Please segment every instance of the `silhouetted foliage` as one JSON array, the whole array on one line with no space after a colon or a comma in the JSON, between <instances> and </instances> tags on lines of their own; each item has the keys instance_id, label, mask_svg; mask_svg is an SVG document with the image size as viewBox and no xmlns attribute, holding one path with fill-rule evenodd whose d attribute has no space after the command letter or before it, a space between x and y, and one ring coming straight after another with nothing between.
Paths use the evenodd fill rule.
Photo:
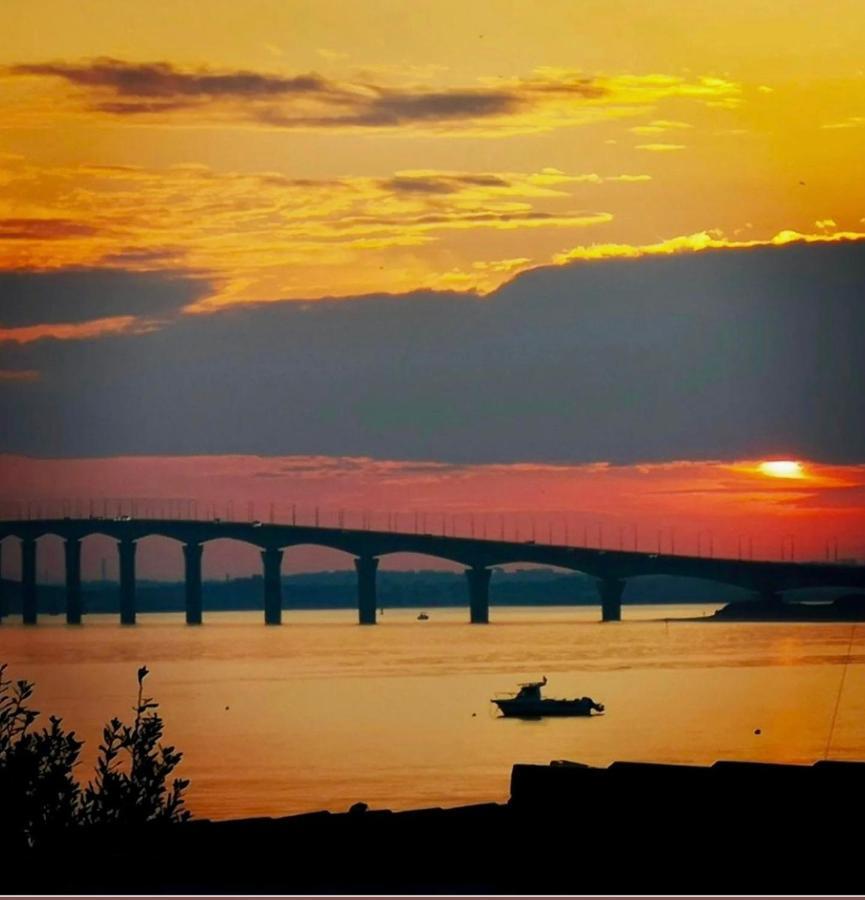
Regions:
<instances>
[{"instance_id":1,"label":"silhouetted foliage","mask_svg":"<svg viewBox=\"0 0 865 900\"><path fill-rule=\"evenodd\" d=\"M0 795L2 802L0 813L0 831L4 846L14 850L37 843L49 829L62 828L75 822L79 810L80 788L71 775L77 762L82 743L75 738L74 732L65 733L58 718L50 717L50 725L38 732L31 727L40 713L28 707L27 703L32 694L32 684L22 680L13 682L5 678L6 664L0 666Z\"/></svg>"},{"instance_id":2,"label":"silhouetted foliage","mask_svg":"<svg viewBox=\"0 0 865 900\"><path fill-rule=\"evenodd\" d=\"M60 719L51 715L48 726L39 731L32 728L40 712L28 706L34 685L22 680L14 682L5 677L6 663L0 665L0 838L7 851L36 846L59 830L77 825L138 824L151 821L180 822L189 818L182 795L189 783L186 779L168 779L183 756L173 746L162 746L163 723L153 699L143 695L143 683L148 671L146 667L138 669L138 694L134 722L129 726L114 717L104 729L94 779L83 790L72 775L84 743L64 730Z\"/></svg>"}]
</instances>

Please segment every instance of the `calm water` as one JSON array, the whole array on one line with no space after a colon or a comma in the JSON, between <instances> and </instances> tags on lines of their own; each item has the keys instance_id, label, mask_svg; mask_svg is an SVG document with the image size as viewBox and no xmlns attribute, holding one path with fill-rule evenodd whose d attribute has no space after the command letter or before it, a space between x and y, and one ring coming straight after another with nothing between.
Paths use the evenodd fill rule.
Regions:
<instances>
[{"instance_id":1,"label":"calm water","mask_svg":"<svg viewBox=\"0 0 865 900\"><path fill-rule=\"evenodd\" d=\"M808 762L824 757L839 689L844 680L829 756L865 759L865 626L842 624L760 624L662 621L665 616L702 616L703 607L625 607L626 622L600 625L596 609L494 608L491 626L469 626L466 609L430 610L430 621L417 622L415 610L387 610L377 628L358 628L352 611L286 612L282 628L264 628L259 613L210 613L203 628L187 628L179 615L144 615L136 628L121 628L112 617L91 616L82 628L70 628L51 619L27 630L11 621L0 627L0 660L9 661L12 676L37 682L36 707L59 715L87 741L81 777L88 777L103 722L115 714L128 719L136 692L135 668L145 662L153 672L147 683L167 722L167 739L185 752L181 773L193 781L187 797L195 815L218 818L344 808L361 799L377 807L404 808L506 799L511 764L567 759L602 765L617 759L706 763L721 758ZM606 705L607 715L591 719L507 720L494 717L490 696L546 674L548 696L591 696Z\"/></svg>"}]
</instances>

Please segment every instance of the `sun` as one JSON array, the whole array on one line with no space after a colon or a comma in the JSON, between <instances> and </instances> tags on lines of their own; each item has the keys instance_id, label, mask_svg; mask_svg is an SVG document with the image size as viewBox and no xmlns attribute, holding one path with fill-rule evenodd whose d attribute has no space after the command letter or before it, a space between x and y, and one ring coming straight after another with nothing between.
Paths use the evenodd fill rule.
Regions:
<instances>
[{"instance_id":1,"label":"sun","mask_svg":"<svg viewBox=\"0 0 865 900\"><path fill-rule=\"evenodd\" d=\"M758 468L764 474L772 477L781 478L792 478L794 479L803 478L805 474L801 463L793 460L771 460L760 463Z\"/></svg>"}]
</instances>

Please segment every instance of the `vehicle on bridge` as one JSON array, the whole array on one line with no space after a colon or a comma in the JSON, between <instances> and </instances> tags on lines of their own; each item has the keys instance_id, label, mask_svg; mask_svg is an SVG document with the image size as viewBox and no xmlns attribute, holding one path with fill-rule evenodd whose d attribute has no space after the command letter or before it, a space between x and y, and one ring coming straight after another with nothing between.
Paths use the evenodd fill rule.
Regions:
<instances>
[{"instance_id":1,"label":"vehicle on bridge","mask_svg":"<svg viewBox=\"0 0 865 900\"><path fill-rule=\"evenodd\" d=\"M522 683L518 692L513 697L490 700L496 705L505 717L536 718L547 716L563 717L568 716L591 716L593 712L604 713L604 705L596 702L587 696L577 699L544 699L540 691L547 683L546 675L541 682Z\"/></svg>"}]
</instances>

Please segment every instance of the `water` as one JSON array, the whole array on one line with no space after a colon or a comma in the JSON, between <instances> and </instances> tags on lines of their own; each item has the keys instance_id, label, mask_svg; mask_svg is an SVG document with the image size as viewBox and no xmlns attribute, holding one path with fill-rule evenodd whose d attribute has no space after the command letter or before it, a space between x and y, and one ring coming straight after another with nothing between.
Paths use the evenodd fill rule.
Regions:
<instances>
[{"instance_id":1,"label":"water","mask_svg":"<svg viewBox=\"0 0 865 900\"><path fill-rule=\"evenodd\" d=\"M283 628L265 628L260 613L209 613L203 628L186 628L178 614L144 615L135 628L121 628L114 617L93 616L79 629L47 617L34 629L7 622L0 629L0 660L9 661L11 676L36 681L36 708L59 715L87 741L79 778L88 778L104 722L114 714L128 719L135 696L137 665L149 665L148 691L160 701L169 741L185 753L178 773L192 780L187 802L196 816L216 818L284 814L325 808L342 811L357 800L392 809L506 800L511 764L566 759L601 765L618 759L707 763L719 758L808 762L824 757L840 685L846 671L828 756L865 759L865 627L848 624L665 622L664 617L700 616L712 609L690 606L626 607L623 623L598 624L596 608L493 608L490 626L469 626L466 609L431 609L429 622L416 621L417 610L387 610L376 628L358 628L351 610L285 612ZM607 706L604 717L526 721L495 718L490 696L546 674L548 696L591 696Z\"/></svg>"}]
</instances>

